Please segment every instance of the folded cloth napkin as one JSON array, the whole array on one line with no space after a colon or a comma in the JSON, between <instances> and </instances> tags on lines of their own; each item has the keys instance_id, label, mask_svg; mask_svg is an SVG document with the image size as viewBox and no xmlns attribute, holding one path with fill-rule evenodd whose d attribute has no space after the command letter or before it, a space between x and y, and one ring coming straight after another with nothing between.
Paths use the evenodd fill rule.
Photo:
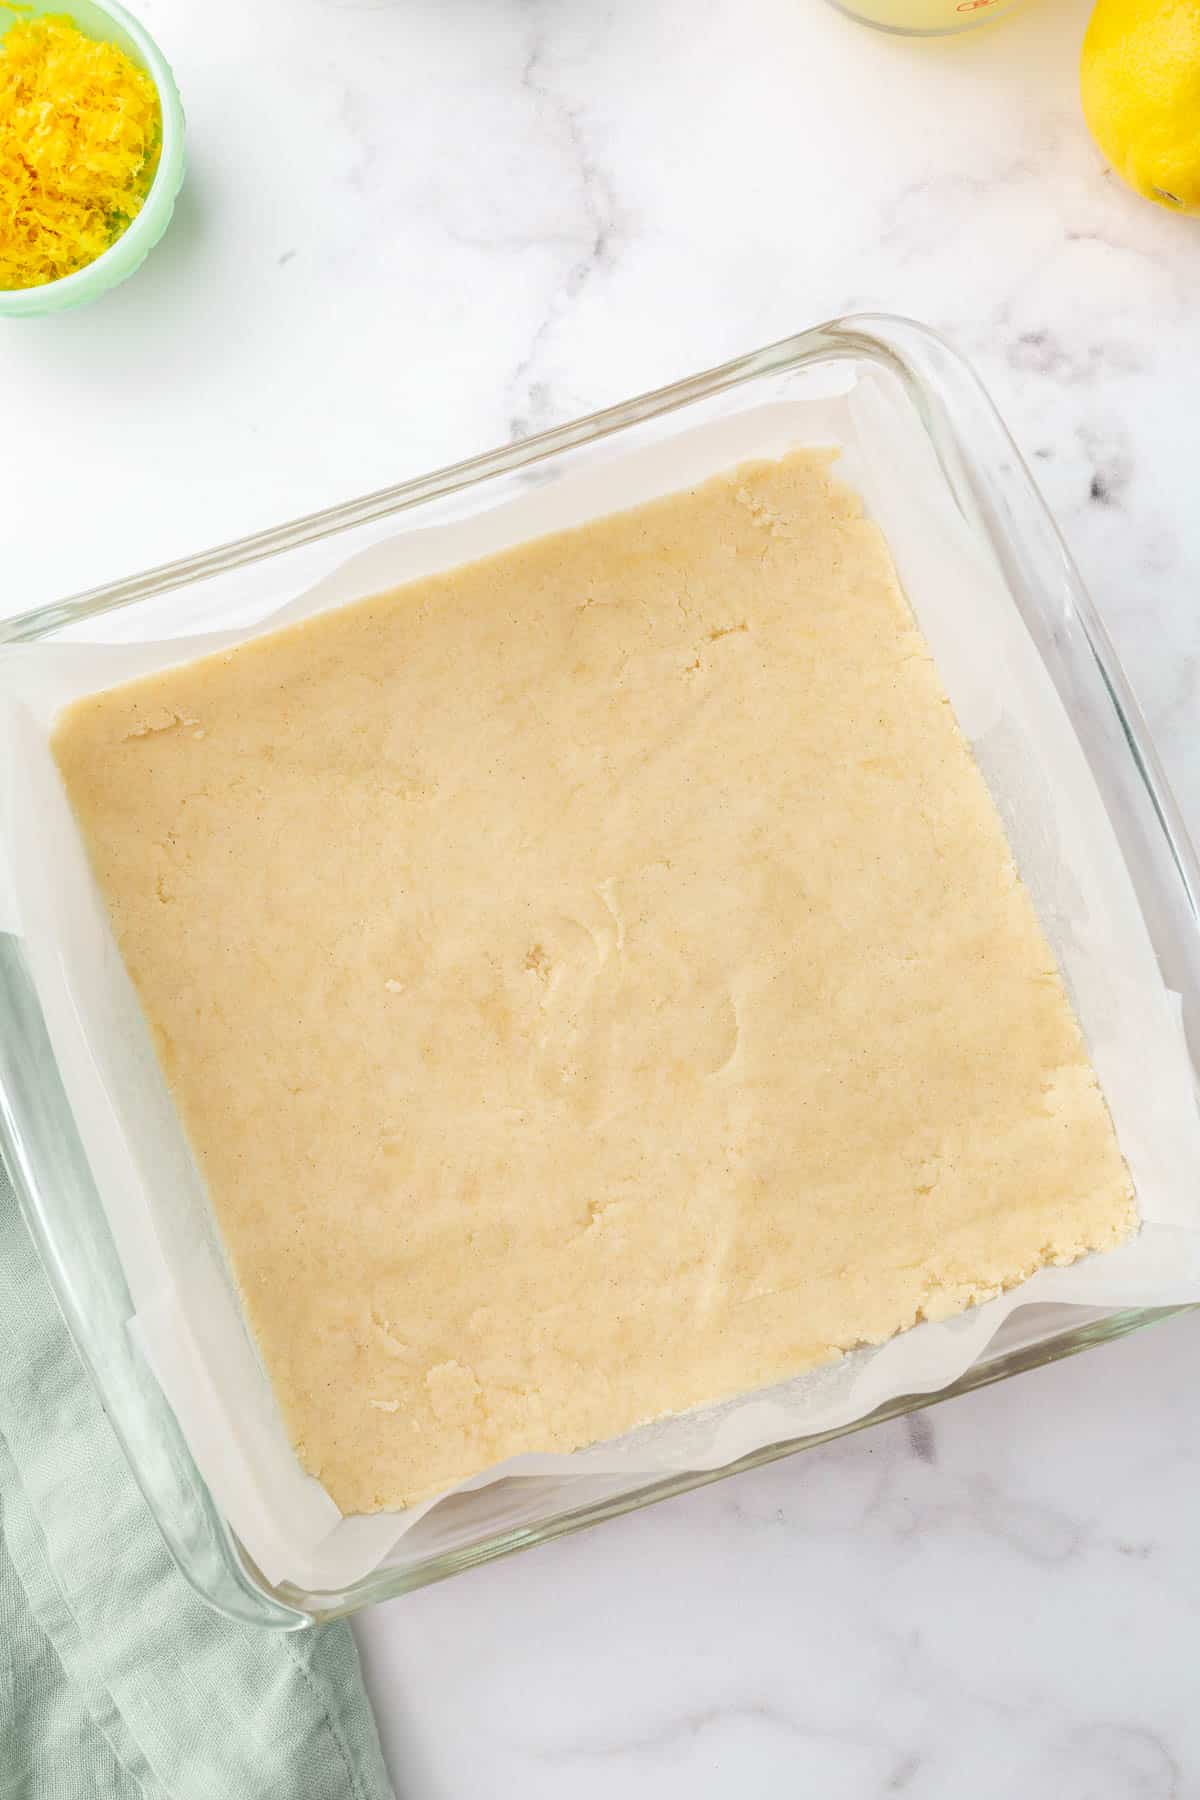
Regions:
<instances>
[{"instance_id":1,"label":"folded cloth napkin","mask_svg":"<svg viewBox=\"0 0 1200 1800\"><path fill-rule=\"evenodd\" d=\"M198 1599L174 1564L119 1448L100 1401L74 1350L7 1179L0 1165L0 1800L393 1800L350 1629L344 1622L290 1634L231 1623Z\"/></svg>"}]
</instances>

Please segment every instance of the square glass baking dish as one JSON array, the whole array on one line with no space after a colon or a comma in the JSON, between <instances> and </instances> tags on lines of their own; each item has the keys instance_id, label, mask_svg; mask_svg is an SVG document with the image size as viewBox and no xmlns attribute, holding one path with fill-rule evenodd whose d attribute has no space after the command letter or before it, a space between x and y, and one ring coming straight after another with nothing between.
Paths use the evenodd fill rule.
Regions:
<instances>
[{"instance_id":1,"label":"square glass baking dish","mask_svg":"<svg viewBox=\"0 0 1200 1800\"><path fill-rule=\"evenodd\" d=\"M382 539L429 526L454 526L569 474L675 441L691 430L814 394L869 370L914 450L926 459L1023 624L1071 720L1120 846L1164 980L1180 998L1193 1071L1200 1024L1200 946L1197 863L1120 668L1032 480L984 392L962 361L929 330L901 318L857 317L823 326L684 382L483 457L0 624L0 646L42 640L132 643L204 630L209 620L259 616ZM717 1470L597 1482L587 1504L563 1509L533 1480L498 1529L480 1507L462 1506L453 1549L423 1550L418 1526L386 1566L341 1591L309 1592L265 1579L225 1520L139 1347L127 1279L71 1109L15 918L10 875L0 859L0 1149L72 1333L172 1554L198 1591L232 1617L285 1629L337 1615L841 1434L825 1432L771 1444ZM846 1431L946 1398L1125 1334L1182 1307L1119 1309L1024 1305L1010 1315L964 1376L938 1393L897 1397Z\"/></svg>"}]
</instances>

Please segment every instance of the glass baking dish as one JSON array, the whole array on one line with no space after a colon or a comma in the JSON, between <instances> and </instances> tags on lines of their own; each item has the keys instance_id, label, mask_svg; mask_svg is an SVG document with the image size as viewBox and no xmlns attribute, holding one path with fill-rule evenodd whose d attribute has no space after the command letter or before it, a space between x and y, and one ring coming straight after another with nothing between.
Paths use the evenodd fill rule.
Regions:
<instances>
[{"instance_id":1,"label":"glass baking dish","mask_svg":"<svg viewBox=\"0 0 1200 1800\"><path fill-rule=\"evenodd\" d=\"M1120 668L1029 474L978 382L958 357L929 330L901 319L859 316L814 329L709 372L497 452L0 624L0 646L39 642L136 644L262 616L344 564L398 533L448 527L468 544L471 520L539 488L642 452L668 458L690 432L723 428L752 413L834 391L868 371L913 455L924 459L1028 635L1070 719L1112 825L1164 982L1179 997L1189 1047L1200 1029L1200 944L1195 857ZM506 1501L501 1526L476 1494L448 1499L451 1548L423 1549L419 1525L385 1566L336 1591L306 1592L285 1581L269 1582L239 1541L210 1490L139 1343L126 1267L100 1199L16 920L11 873L0 863L0 1150L79 1349L174 1557L199 1592L232 1617L284 1629L345 1613L670 1495L1121 1336L1183 1307L1105 1308L1020 1304L960 1378L937 1392L901 1395L845 1427L769 1444L717 1469L593 1481L586 1504L563 1507L548 1485L532 1479ZM8 755L9 780L19 780L16 756Z\"/></svg>"}]
</instances>

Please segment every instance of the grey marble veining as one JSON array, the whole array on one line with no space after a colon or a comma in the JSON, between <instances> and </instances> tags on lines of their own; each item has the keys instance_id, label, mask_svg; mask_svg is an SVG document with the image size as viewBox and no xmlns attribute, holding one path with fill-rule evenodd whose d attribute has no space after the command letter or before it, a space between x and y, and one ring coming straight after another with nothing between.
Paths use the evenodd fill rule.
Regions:
<instances>
[{"instance_id":1,"label":"grey marble veining","mask_svg":"<svg viewBox=\"0 0 1200 1800\"><path fill-rule=\"evenodd\" d=\"M678 377L851 308L909 312L943 330L978 366L1054 510L1123 658L1194 829L1200 827L1200 406L1200 230L1134 199L1103 168L1079 119L1074 71L1088 0L1034 0L1008 24L953 44L909 44L860 30L815 0L255 0L139 0L175 66L189 115L191 169L174 228L136 280L85 313L0 327L0 605L21 608L380 486ZM1194 1704L1200 1320L1190 1319L465 1577L369 1615L358 1629L386 1743L404 1800L548 1800L911 1796L913 1800L1167 1800L1200 1792L1200 1717Z\"/></svg>"}]
</instances>

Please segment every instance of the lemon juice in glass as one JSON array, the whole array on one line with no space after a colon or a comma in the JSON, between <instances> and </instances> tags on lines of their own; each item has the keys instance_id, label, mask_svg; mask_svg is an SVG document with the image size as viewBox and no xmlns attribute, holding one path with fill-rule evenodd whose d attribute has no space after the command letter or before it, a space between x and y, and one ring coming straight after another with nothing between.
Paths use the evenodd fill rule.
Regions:
<instances>
[{"instance_id":1,"label":"lemon juice in glass","mask_svg":"<svg viewBox=\"0 0 1200 1800\"><path fill-rule=\"evenodd\" d=\"M833 0L833 4L852 18L880 29L907 35L920 36L944 35L968 30L986 23L1012 10L1022 0Z\"/></svg>"}]
</instances>

